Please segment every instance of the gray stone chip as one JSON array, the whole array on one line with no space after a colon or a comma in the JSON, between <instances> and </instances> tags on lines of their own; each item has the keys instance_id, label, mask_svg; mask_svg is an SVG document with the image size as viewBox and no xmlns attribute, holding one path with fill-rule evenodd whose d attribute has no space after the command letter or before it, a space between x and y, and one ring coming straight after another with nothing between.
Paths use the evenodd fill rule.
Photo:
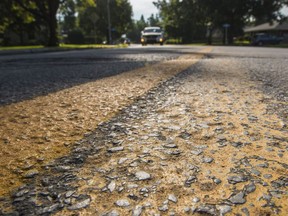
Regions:
<instances>
[{"instance_id":1,"label":"gray stone chip","mask_svg":"<svg viewBox=\"0 0 288 216\"><path fill-rule=\"evenodd\" d=\"M58 202L57 204L54 204L48 207L43 208L40 212L37 212L40 214L51 213L56 210L62 207L61 206Z\"/></svg>"},{"instance_id":2,"label":"gray stone chip","mask_svg":"<svg viewBox=\"0 0 288 216\"><path fill-rule=\"evenodd\" d=\"M164 205L158 208L160 212L161 211L164 212L168 211L169 207L168 209L168 205Z\"/></svg>"},{"instance_id":3,"label":"gray stone chip","mask_svg":"<svg viewBox=\"0 0 288 216\"><path fill-rule=\"evenodd\" d=\"M135 175L136 179L140 181L144 180L148 180L151 179L151 175L148 173L144 171L139 171L135 173Z\"/></svg>"},{"instance_id":4,"label":"gray stone chip","mask_svg":"<svg viewBox=\"0 0 288 216\"><path fill-rule=\"evenodd\" d=\"M242 204L246 203L245 195L244 192L240 192L235 195L233 195L228 199L231 203L236 204Z\"/></svg>"},{"instance_id":5,"label":"gray stone chip","mask_svg":"<svg viewBox=\"0 0 288 216\"><path fill-rule=\"evenodd\" d=\"M132 216L141 216L143 207L139 205L138 205L133 209Z\"/></svg>"},{"instance_id":6,"label":"gray stone chip","mask_svg":"<svg viewBox=\"0 0 288 216\"><path fill-rule=\"evenodd\" d=\"M168 200L173 202L176 203L177 203L178 199L177 198L174 194L169 194L168 199Z\"/></svg>"},{"instance_id":7,"label":"gray stone chip","mask_svg":"<svg viewBox=\"0 0 288 216\"><path fill-rule=\"evenodd\" d=\"M115 210L114 209L113 211L106 213L103 215L100 216L120 216L120 214Z\"/></svg>"},{"instance_id":8,"label":"gray stone chip","mask_svg":"<svg viewBox=\"0 0 288 216\"><path fill-rule=\"evenodd\" d=\"M170 144L164 144L163 147L166 148L177 148L178 146L176 144L172 143Z\"/></svg>"},{"instance_id":9,"label":"gray stone chip","mask_svg":"<svg viewBox=\"0 0 288 216\"><path fill-rule=\"evenodd\" d=\"M213 158L209 157L204 157L203 159L202 157L202 162L205 163L211 163L215 160Z\"/></svg>"},{"instance_id":10,"label":"gray stone chip","mask_svg":"<svg viewBox=\"0 0 288 216\"><path fill-rule=\"evenodd\" d=\"M224 216L226 214L232 211L232 210L231 206L227 205L220 205L218 206L217 207L218 211L219 209L220 216Z\"/></svg>"},{"instance_id":11,"label":"gray stone chip","mask_svg":"<svg viewBox=\"0 0 288 216\"><path fill-rule=\"evenodd\" d=\"M120 200L117 200L115 203L116 206L121 207L126 207L130 206L130 204L128 200L124 199Z\"/></svg>"},{"instance_id":12,"label":"gray stone chip","mask_svg":"<svg viewBox=\"0 0 288 216\"><path fill-rule=\"evenodd\" d=\"M27 172L26 171L25 178L32 178L39 174L39 171L35 169L31 170Z\"/></svg>"},{"instance_id":13,"label":"gray stone chip","mask_svg":"<svg viewBox=\"0 0 288 216\"><path fill-rule=\"evenodd\" d=\"M110 153L113 153L121 151L125 150L124 149L124 147L118 146L120 147L115 147L108 149L109 154Z\"/></svg>"},{"instance_id":14,"label":"gray stone chip","mask_svg":"<svg viewBox=\"0 0 288 216\"><path fill-rule=\"evenodd\" d=\"M246 195L247 194L254 192L256 189L256 187L254 183L251 183L245 186Z\"/></svg>"},{"instance_id":15,"label":"gray stone chip","mask_svg":"<svg viewBox=\"0 0 288 216\"><path fill-rule=\"evenodd\" d=\"M202 214L212 215L214 216L218 215L215 206L211 205L202 205L200 206L193 210L195 211L192 212L196 212Z\"/></svg>"},{"instance_id":16,"label":"gray stone chip","mask_svg":"<svg viewBox=\"0 0 288 216\"><path fill-rule=\"evenodd\" d=\"M116 182L115 181L111 181L107 187L111 193L115 190L116 186Z\"/></svg>"},{"instance_id":17,"label":"gray stone chip","mask_svg":"<svg viewBox=\"0 0 288 216\"><path fill-rule=\"evenodd\" d=\"M186 180L184 184L186 188L187 187L190 187L192 183L196 182L197 181L197 177L193 175L194 176L189 176L187 180Z\"/></svg>"},{"instance_id":18,"label":"gray stone chip","mask_svg":"<svg viewBox=\"0 0 288 216\"><path fill-rule=\"evenodd\" d=\"M230 176L227 178L229 183L232 184L238 184L236 183L246 182L248 180L247 176L239 175L237 176Z\"/></svg>"},{"instance_id":19,"label":"gray stone chip","mask_svg":"<svg viewBox=\"0 0 288 216\"><path fill-rule=\"evenodd\" d=\"M81 209L86 207L90 204L91 200L90 198L86 199L73 205L67 208L70 210L76 210Z\"/></svg>"},{"instance_id":20,"label":"gray stone chip","mask_svg":"<svg viewBox=\"0 0 288 216\"><path fill-rule=\"evenodd\" d=\"M203 150L199 149L197 150L193 150L190 152L194 155L198 156L203 153Z\"/></svg>"}]
</instances>

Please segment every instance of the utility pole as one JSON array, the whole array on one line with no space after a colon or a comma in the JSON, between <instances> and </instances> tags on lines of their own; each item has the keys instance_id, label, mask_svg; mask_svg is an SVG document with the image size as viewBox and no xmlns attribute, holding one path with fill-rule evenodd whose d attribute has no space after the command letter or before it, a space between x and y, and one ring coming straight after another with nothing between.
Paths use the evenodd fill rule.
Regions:
<instances>
[{"instance_id":1,"label":"utility pole","mask_svg":"<svg viewBox=\"0 0 288 216\"><path fill-rule=\"evenodd\" d=\"M108 44L111 44L112 42L111 28L111 24L110 9L110 0L107 0L107 9L108 23Z\"/></svg>"}]
</instances>

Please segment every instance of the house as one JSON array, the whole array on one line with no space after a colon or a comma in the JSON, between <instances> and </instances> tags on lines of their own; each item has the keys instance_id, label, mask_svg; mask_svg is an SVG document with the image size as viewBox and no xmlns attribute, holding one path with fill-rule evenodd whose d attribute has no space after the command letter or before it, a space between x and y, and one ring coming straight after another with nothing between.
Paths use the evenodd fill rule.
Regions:
<instances>
[{"instance_id":1,"label":"house","mask_svg":"<svg viewBox=\"0 0 288 216\"><path fill-rule=\"evenodd\" d=\"M246 27L243 31L247 34L254 35L258 33L265 33L281 37L283 37L285 41L288 41L288 20L285 21L281 23L279 22L265 23L257 26L251 27Z\"/></svg>"}]
</instances>

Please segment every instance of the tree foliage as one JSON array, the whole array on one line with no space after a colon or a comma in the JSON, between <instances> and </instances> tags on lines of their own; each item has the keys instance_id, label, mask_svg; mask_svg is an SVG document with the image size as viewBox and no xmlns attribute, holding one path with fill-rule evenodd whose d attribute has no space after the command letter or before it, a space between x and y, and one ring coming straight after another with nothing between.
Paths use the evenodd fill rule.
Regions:
<instances>
[{"instance_id":1,"label":"tree foliage","mask_svg":"<svg viewBox=\"0 0 288 216\"><path fill-rule=\"evenodd\" d=\"M109 0L111 1L103 0L97 0L94 5L87 7L84 9L79 11L79 27L83 30L86 35L92 35L97 36L98 40L102 40L107 37L108 33L108 5L110 10L111 25L112 37L112 41L120 37L120 35L126 33L132 24L132 7L128 0Z\"/></svg>"},{"instance_id":2,"label":"tree foliage","mask_svg":"<svg viewBox=\"0 0 288 216\"><path fill-rule=\"evenodd\" d=\"M1 0L0 6L1 14L1 30L3 33L8 30L13 30L14 33L21 34L24 30L30 33L34 31L37 26L38 30L40 28L47 30L47 39L46 44L50 46L54 46L58 44L57 31L57 19L56 17L58 9L62 1L58 0L5 0Z\"/></svg>"},{"instance_id":3,"label":"tree foliage","mask_svg":"<svg viewBox=\"0 0 288 216\"><path fill-rule=\"evenodd\" d=\"M104 38L107 33L107 3L110 2L109 6L111 11L111 19L112 29L116 38L131 27L132 19L132 8L128 0L1 0L0 5L1 20L0 30L3 35L8 30L13 28L13 33L20 34L21 30L17 30L16 25L24 29L30 33L34 33L32 29L22 24L24 23L30 24L34 23L41 31L46 31L47 38L46 45L51 46L56 46L59 44L58 37L58 17L61 21L61 30L66 33L82 30L85 35L97 35L98 38Z\"/></svg>"},{"instance_id":4,"label":"tree foliage","mask_svg":"<svg viewBox=\"0 0 288 216\"><path fill-rule=\"evenodd\" d=\"M154 15L155 14L151 14L151 16L147 19L149 27L150 26L161 26L161 21L158 14Z\"/></svg>"},{"instance_id":5,"label":"tree foliage","mask_svg":"<svg viewBox=\"0 0 288 216\"><path fill-rule=\"evenodd\" d=\"M57 46L58 44L57 29L57 20L56 16L60 5L65 0L59 1L61 0L40 0L42 1L36 0L10 0L12 1L17 5L19 5L22 9L31 14L34 18L38 20L44 24L48 30L48 35L49 35L47 43L48 46Z\"/></svg>"},{"instance_id":6,"label":"tree foliage","mask_svg":"<svg viewBox=\"0 0 288 216\"><path fill-rule=\"evenodd\" d=\"M143 29L149 25L146 21L143 15L142 15L139 20L135 20L133 23L131 28L127 35L132 41L136 42L140 42L141 32Z\"/></svg>"},{"instance_id":7,"label":"tree foliage","mask_svg":"<svg viewBox=\"0 0 288 216\"><path fill-rule=\"evenodd\" d=\"M20 39L20 43L24 43L25 35L42 34L45 45L52 46L57 46L59 42L58 39L58 23L60 18L61 30L66 33L81 31L85 38L93 38L93 41L98 42L107 39L108 31L108 22L107 6L108 1L111 14L111 24L112 36L114 40L126 33L130 30L129 35L137 41L141 31L146 26L159 26L163 27L170 37L176 38L186 43L203 39L208 35L210 39L212 34L216 29L224 31L223 24L230 24L228 35L229 41L231 44L234 36L241 35L243 27L249 23L258 24L275 20L281 19L281 15L280 10L284 5L288 6L288 0L155 0L154 4L159 10L159 15L152 14L145 22L144 16L139 21L132 22L132 9L129 0L0 0L0 36L7 35L4 33L11 32L18 35ZM5 36L3 41L9 43L9 36L6 41Z\"/></svg>"},{"instance_id":8,"label":"tree foliage","mask_svg":"<svg viewBox=\"0 0 288 216\"><path fill-rule=\"evenodd\" d=\"M0 34L4 36L5 31L6 32L14 32L19 35L20 41L17 43L22 44L23 44L24 38L24 33L27 31L36 31L37 26L37 22L32 15L28 13L22 8L14 2L9 0L2 0L0 3L0 14L1 12L0 21ZM10 45L10 41L8 37L4 37L4 44Z\"/></svg>"},{"instance_id":9,"label":"tree foliage","mask_svg":"<svg viewBox=\"0 0 288 216\"><path fill-rule=\"evenodd\" d=\"M60 20L57 21L61 24L61 30L63 33L67 33L70 31L71 31L76 28L76 5L74 0L67 0L60 6L59 10Z\"/></svg>"},{"instance_id":10,"label":"tree foliage","mask_svg":"<svg viewBox=\"0 0 288 216\"><path fill-rule=\"evenodd\" d=\"M215 29L219 29L223 30L223 24L229 24L229 42L232 43L233 37L241 35L243 27L253 19L256 24L274 20L281 18L280 10L287 1L288 0L192 0L159 0L153 3L160 11L160 16L166 29L171 37L177 38L181 37L184 43L206 37L208 27L210 38Z\"/></svg>"}]
</instances>

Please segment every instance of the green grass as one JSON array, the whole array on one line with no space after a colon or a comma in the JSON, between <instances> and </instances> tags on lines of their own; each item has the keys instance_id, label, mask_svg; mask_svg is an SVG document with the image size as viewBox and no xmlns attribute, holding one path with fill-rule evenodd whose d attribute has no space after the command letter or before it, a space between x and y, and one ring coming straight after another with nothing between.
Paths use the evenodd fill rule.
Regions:
<instances>
[{"instance_id":1,"label":"green grass","mask_svg":"<svg viewBox=\"0 0 288 216\"><path fill-rule=\"evenodd\" d=\"M81 45L75 44L60 44L60 48L64 48L79 49L89 49L110 48L114 48L127 47L127 45L122 44L116 45L112 45L96 44L85 44Z\"/></svg>"},{"instance_id":2,"label":"green grass","mask_svg":"<svg viewBox=\"0 0 288 216\"><path fill-rule=\"evenodd\" d=\"M234 45L245 46L249 45L252 43L248 40L243 40L239 41L241 40L236 40L235 42L234 40Z\"/></svg>"},{"instance_id":3,"label":"green grass","mask_svg":"<svg viewBox=\"0 0 288 216\"><path fill-rule=\"evenodd\" d=\"M87 49L95 49L114 48L124 48L128 46L128 45L123 44L115 45L93 44L86 44L82 45L74 44L60 44L59 47L53 47L51 48L61 49ZM35 45L33 46L17 46L1 47L0 45L0 51L13 50L27 50L45 48L50 48L39 45ZM235 41L234 45L239 46L246 46L250 44L250 42L248 41ZM288 48L288 43L281 43L278 45L270 45L266 47L269 47ZM185 44L188 45L195 46L199 46L208 45L205 43L193 43L191 44ZM214 43L211 45L217 46L218 45L223 46L222 42L212 42Z\"/></svg>"},{"instance_id":4,"label":"green grass","mask_svg":"<svg viewBox=\"0 0 288 216\"><path fill-rule=\"evenodd\" d=\"M59 47L47 47L39 45L31 46L13 46L1 47L0 45L0 51L15 50L27 50L44 48L59 49L59 50L64 49L91 49L110 48L123 48L128 46L123 44L115 45L111 45L93 44L87 44L83 45L71 44L60 44Z\"/></svg>"},{"instance_id":5,"label":"green grass","mask_svg":"<svg viewBox=\"0 0 288 216\"><path fill-rule=\"evenodd\" d=\"M45 47L40 45L36 45L34 46L16 46L2 47L0 45L0 50L14 50L29 49L36 49L43 48Z\"/></svg>"}]
</instances>

